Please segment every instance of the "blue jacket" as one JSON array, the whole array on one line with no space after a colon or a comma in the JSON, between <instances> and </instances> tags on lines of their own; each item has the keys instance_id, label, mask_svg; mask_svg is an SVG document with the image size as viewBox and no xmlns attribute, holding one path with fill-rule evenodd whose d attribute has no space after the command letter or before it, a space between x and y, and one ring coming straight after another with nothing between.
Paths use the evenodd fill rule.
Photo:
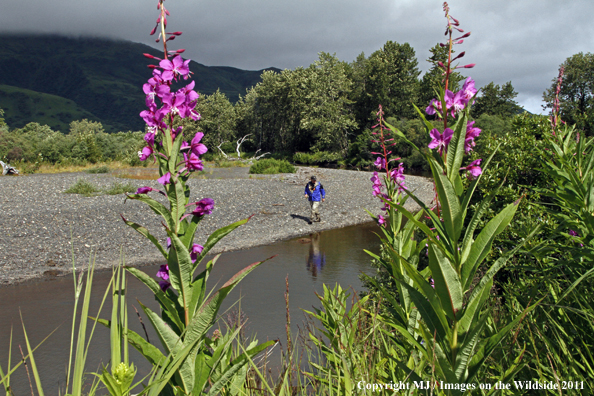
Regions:
<instances>
[{"instance_id":1,"label":"blue jacket","mask_svg":"<svg viewBox=\"0 0 594 396\"><path fill-rule=\"evenodd\" d=\"M312 185L310 181L309 183L306 184L305 188L305 192L308 196L308 200L311 201L320 201L325 198L325 191L322 185L318 182L316 182L313 188L314 189L311 189Z\"/></svg>"}]
</instances>

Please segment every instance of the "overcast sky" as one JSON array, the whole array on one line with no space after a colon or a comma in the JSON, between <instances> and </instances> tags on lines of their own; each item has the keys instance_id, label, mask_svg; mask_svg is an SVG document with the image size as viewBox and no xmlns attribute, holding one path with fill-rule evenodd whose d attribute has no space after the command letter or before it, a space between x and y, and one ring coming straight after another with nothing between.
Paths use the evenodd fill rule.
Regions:
<instances>
[{"instance_id":1,"label":"overcast sky","mask_svg":"<svg viewBox=\"0 0 594 396\"><path fill-rule=\"evenodd\" d=\"M290 68L310 65L321 51L335 53L342 60L351 61L363 51L367 57L389 40L409 43L415 48L420 67L424 72L428 67L429 49L443 38L445 23L440 0L167 0L165 4L171 14L168 20L168 31L183 31L183 35L171 43L170 49L186 48L186 57L208 66L231 66L255 71L267 67ZM542 94L556 76L559 65L568 57L579 52L594 52L594 0L451 0L451 14L461 22L461 28L473 33L458 50L466 51L465 63L477 63L476 68L466 71L481 86L492 81L500 85L510 80L518 94L518 102L531 112L541 113ZM0 11L0 30L7 32L65 33L71 35L89 35L124 39L156 46L149 34L158 15L156 0L2 0Z\"/></svg>"}]
</instances>

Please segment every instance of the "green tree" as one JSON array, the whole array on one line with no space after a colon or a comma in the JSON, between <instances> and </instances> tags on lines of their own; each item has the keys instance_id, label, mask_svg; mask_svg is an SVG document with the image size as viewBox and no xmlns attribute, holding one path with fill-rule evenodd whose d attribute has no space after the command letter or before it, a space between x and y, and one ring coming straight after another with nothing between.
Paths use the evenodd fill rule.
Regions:
<instances>
[{"instance_id":1,"label":"green tree","mask_svg":"<svg viewBox=\"0 0 594 396\"><path fill-rule=\"evenodd\" d=\"M308 86L306 99L307 105L301 123L304 130L310 131L314 142L311 148L315 151L327 150L332 151L340 151L344 154L348 152L349 140L349 135L357 126L351 107L353 103L349 98L352 82L348 76L348 64L340 61L333 55L321 52L318 60L308 68Z\"/></svg>"},{"instance_id":2,"label":"green tree","mask_svg":"<svg viewBox=\"0 0 594 396\"><path fill-rule=\"evenodd\" d=\"M99 135L105 134L102 124L99 122L89 121L86 119L79 121L72 121L70 124L70 135L76 140L76 144L72 148L72 156L77 159L94 163L99 162L102 158L102 150L100 145L98 144L97 137Z\"/></svg>"},{"instance_id":3,"label":"green tree","mask_svg":"<svg viewBox=\"0 0 594 396\"><path fill-rule=\"evenodd\" d=\"M199 122L199 126L204 134L203 142L209 147L214 148L225 141L230 141L236 139L236 117L235 110L226 95L218 90L212 94L201 96L198 101L196 108L201 115L201 119Z\"/></svg>"},{"instance_id":4,"label":"green tree","mask_svg":"<svg viewBox=\"0 0 594 396\"><path fill-rule=\"evenodd\" d=\"M510 81L500 87L492 82L481 88L481 92L472 108L472 117L477 118L484 114L495 115L503 117L512 117L521 112L521 108L514 99L517 95Z\"/></svg>"},{"instance_id":5,"label":"green tree","mask_svg":"<svg viewBox=\"0 0 594 396\"><path fill-rule=\"evenodd\" d=\"M560 111L562 120L571 124L575 124L577 128L584 130L588 136L594 135L594 54L581 52L566 59L562 66L565 70L559 98L560 102ZM557 82L557 78L555 78L550 88L545 91L543 95L543 99L547 104L547 108L552 108L555 97L555 93Z\"/></svg>"},{"instance_id":6,"label":"green tree","mask_svg":"<svg viewBox=\"0 0 594 396\"><path fill-rule=\"evenodd\" d=\"M3 117L4 115L4 110L0 108L0 128L8 127Z\"/></svg>"},{"instance_id":7,"label":"green tree","mask_svg":"<svg viewBox=\"0 0 594 396\"><path fill-rule=\"evenodd\" d=\"M375 121L378 105L382 104L386 117L411 118L416 115L413 104L418 102L419 86L418 78L420 74L414 49L408 43L400 44L396 42L389 41L379 50L374 52L366 62L366 84L365 89L366 95L365 100L362 104L370 122Z\"/></svg>"}]
</instances>

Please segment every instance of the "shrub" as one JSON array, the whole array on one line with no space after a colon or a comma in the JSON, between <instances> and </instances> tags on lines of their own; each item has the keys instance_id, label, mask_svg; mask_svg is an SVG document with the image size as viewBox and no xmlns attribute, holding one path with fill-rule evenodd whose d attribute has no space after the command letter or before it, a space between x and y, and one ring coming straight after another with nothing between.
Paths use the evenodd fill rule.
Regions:
<instances>
[{"instance_id":1,"label":"shrub","mask_svg":"<svg viewBox=\"0 0 594 396\"><path fill-rule=\"evenodd\" d=\"M137 188L133 185L129 183L124 184L115 182L117 183L112 184L109 189L105 190L104 193L110 195L115 195L127 193L131 193L136 192Z\"/></svg>"},{"instance_id":2,"label":"shrub","mask_svg":"<svg viewBox=\"0 0 594 396\"><path fill-rule=\"evenodd\" d=\"M317 165L335 163L343 159L343 154L335 152L320 151L313 153L308 153L298 152L293 155L293 162L300 164L307 165Z\"/></svg>"},{"instance_id":3,"label":"shrub","mask_svg":"<svg viewBox=\"0 0 594 396\"><path fill-rule=\"evenodd\" d=\"M88 197L100 192L100 191L96 186L89 182L83 179L78 179L76 183L63 192L65 193L72 194L78 194L83 195Z\"/></svg>"},{"instance_id":4,"label":"shrub","mask_svg":"<svg viewBox=\"0 0 594 396\"><path fill-rule=\"evenodd\" d=\"M105 165L97 167L96 167L85 170L86 173L93 174L102 174L107 173L109 172L109 168Z\"/></svg>"},{"instance_id":5,"label":"shrub","mask_svg":"<svg viewBox=\"0 0 594 396\"><path fill-rule=\"evenodd\" d=\"M289 173L295 173L296 170L295 167L285 160L267 159L262 159L253 164L250 168L249 173L252 174L266 174Z\"/></svg>"}]
</instances>

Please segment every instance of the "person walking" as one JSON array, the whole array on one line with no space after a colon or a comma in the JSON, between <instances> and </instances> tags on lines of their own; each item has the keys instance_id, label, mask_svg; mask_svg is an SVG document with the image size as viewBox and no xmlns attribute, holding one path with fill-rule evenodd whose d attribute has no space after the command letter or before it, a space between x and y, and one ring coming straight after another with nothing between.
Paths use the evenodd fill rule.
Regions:
<instances>
[{"instance_id":1,"label":"person walking","mask_svg":"<svg viewBox=\"0 0 594 396\"><path fill-rule=\"evenodd\" d=\"M311 224L315 221L320 223L321 219L319 212L320 201L323 202L325 201L325 192L324 188L317 180L316 176L311 176L310 182L306 184L305 189L305 194L304 196L308 198L310 204L311 210L311 214L309 224Z\"/></svg>"}]
</instances>

